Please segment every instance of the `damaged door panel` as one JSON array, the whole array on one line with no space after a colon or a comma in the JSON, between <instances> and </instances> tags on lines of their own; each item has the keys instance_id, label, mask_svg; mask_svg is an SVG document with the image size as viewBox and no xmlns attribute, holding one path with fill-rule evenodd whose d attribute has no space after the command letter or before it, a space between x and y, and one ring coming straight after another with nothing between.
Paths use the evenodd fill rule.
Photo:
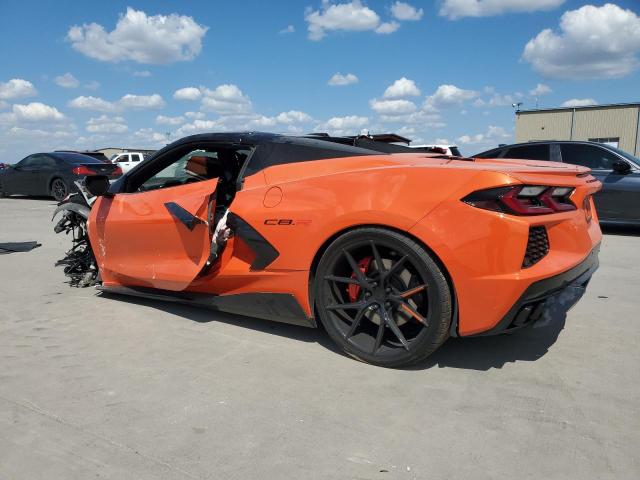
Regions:
<instances>
[{"instance_id":1,"label":"damaged door panel","mask_svg":"<svg viewBox=\"0 0 640 480\"><path fill-rule=\"evenodd\" d=\"M109 283L134 285L174 291L181 291L188 287L203 269L210 257L212 235L208 215L215 207L215 197L211 194L216 190L217 179L213 179L169 188L99 198L91 212L89 228L91 237L95 244L97 262L103 272L103 282Z\"/></svg>"}]
</instances>

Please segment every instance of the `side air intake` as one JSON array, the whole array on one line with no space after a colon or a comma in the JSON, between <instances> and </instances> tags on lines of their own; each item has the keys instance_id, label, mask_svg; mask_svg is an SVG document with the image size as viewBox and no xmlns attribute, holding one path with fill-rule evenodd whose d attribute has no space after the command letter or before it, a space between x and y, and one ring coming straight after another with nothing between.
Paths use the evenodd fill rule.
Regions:
<instances>
[{"instance_id":1,"label":"side air intake","mask_svg":"<svg viewBox=\"0 0 640 480\"><path fill-rule=\"evenodd\" d=\"M545 257L549 251L549 242L547 232L545 226L537 226L535 227L530 227L529 231L528 240L526 251L522 265L523 268L531 267Z\"/></svg>"}]
</instances>

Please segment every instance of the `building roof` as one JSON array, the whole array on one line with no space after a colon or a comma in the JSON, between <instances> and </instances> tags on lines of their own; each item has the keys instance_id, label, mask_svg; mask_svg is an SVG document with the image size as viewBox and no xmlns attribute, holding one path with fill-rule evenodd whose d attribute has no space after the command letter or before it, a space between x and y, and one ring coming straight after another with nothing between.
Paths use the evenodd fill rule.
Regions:
<instances>
[{"instance_id":1,"label":"building roof","mask_svg":"<svg viewBox=\"0 0 640 480\"><path fill-rule=\"evenodd\" d=\"M569 107L543 108L539 109L521 110L517 110L515 114L530 113L553 112L558 111L567 111L580 110L593 109L612 108L635 107L640 107L640 102L636 102L634 103L627 103L605 104L600 104L583 106Z\"/></svg>"}]
</instances>

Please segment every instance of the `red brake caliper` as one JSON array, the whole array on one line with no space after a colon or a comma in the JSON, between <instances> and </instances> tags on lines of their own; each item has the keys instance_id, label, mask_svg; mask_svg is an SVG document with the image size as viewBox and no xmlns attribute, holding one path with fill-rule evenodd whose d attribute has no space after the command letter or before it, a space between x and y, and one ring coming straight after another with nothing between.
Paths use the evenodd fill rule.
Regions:
<instances>
[{"instance_id":1,"label":"red brake caliper","mask_svg":"<svg viewBox=\"0 0 640 480\"><path fill-rule=\"evenodd\" d=\"M350 302L356 302L360 294L361 290L360 285L354 284L348 284L348 294ZM373 257L365 257L358 262L358 266L361 272L366 275ZM352 279L356 279L356 273L354 272L351 276Z\"/></svg>"}]
</instances>

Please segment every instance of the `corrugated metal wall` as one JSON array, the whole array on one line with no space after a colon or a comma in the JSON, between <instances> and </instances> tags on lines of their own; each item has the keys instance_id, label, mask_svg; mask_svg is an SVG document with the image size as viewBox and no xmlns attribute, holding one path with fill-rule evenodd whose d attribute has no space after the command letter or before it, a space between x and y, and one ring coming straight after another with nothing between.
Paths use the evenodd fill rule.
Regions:
<instances>
[{"instance_id":1,"label":"corrugated metal wall","mask_svg":"<svg viewBox=\"0 0 640 480\"><path fill-rule=\"evenodd\" d=\"M625 108L611 108L580 110L576 110L574 122L574 140L587 140L591 138L616 137L620 138L619 144L619 148L633 154L635 149L636 134L638 115L638 107L627 107Z\"/></svg>"},{"instance_id":2,"label":"corrugated metal wall","mask_svg":"<svg viewBox=\"0 0 640 480\"><path fill-rule=\"evenodd\" d=\"M571 125L572 111L559 111L555 112L542 112L520 113L516 113L516 133L515 135L517 143L537 140L568 140L571 133Z\"/></svg>"},{"instance_id":3,"label":"corrugated metal wall","mask_svg":"<svg viewBox=\"0 0 640 480\"><path fill-rule=\"evenodd\" d=\"M639 107L635 105L628 106L604 106L600 108L576 109L574 117L574 111L568 110L520 112L516 113L516 142L524 142L538 140L588 140L592 138L605 138L609 137L620 138L618 147L634 155L640 155L639 137L638 133ZM573 136L572 133L572 116L573 118Z\"/></svg>"}]
</instances>

